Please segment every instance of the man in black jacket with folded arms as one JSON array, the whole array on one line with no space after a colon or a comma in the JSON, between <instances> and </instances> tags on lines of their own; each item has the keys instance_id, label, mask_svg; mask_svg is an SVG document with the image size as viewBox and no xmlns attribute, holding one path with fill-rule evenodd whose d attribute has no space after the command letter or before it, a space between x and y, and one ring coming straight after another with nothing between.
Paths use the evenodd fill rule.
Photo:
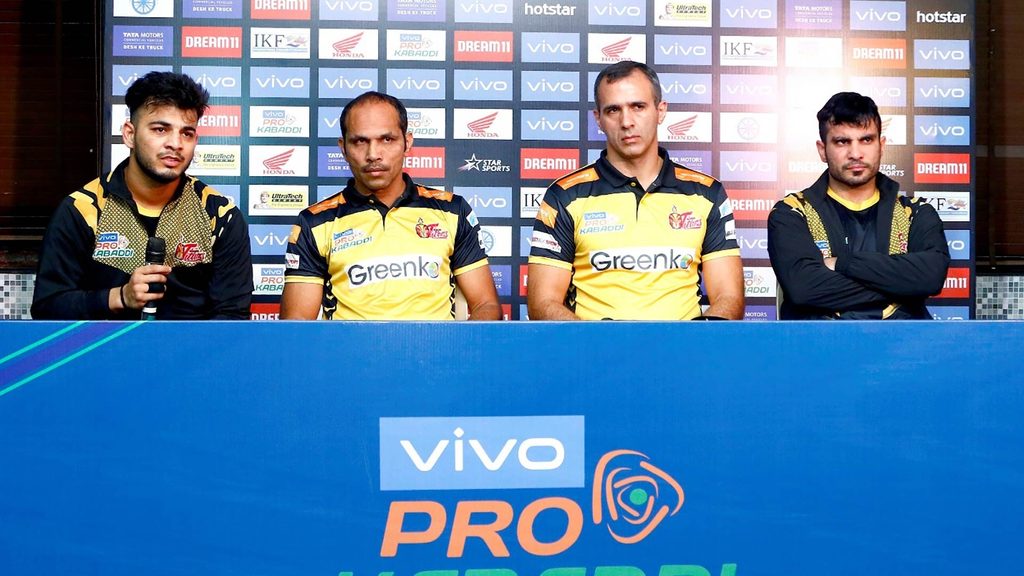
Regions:
<instances>
[{"instance_id":1,"label":"man in black jacket with folded arms","mask_svg":"<svg viewBox=\"0 0 1024 576\"><path fill-rule=\"evenodd\" d=\"M771 263L782 289L781 319L930 319L924 300L942 290L950 258L942 223L935 210L925 202L899 195L899 184L878 172L885 143L878 108L870 98L850 91L834 95L818 113L820 141L816 145L827 170L813 185L799 193L791 194L776 204L768 218L768 249Z\"/></svg>"}]
</instances>

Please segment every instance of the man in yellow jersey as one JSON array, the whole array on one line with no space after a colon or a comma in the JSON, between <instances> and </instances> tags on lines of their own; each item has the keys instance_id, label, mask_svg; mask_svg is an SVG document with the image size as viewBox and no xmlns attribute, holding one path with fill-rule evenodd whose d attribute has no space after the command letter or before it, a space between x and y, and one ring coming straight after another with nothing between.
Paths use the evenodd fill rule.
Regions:
<instances>
[{"instance_id":1,"label":"man in yellow jersey","mask_svg":"<svg viewBox=\"0 0 1024 576\"><path fill-rule=\"evenodd\" d=\"M122 140L129 150L129 158L103 176L86 185L63 200L51 220L42 244L31 313L35 319L139 319L144 306L158 319L248 319L253 284L248 229L239 209L226 197L185 172L192 160L199 136L199 121L207 108L209 93L189 76L170 72L151 72L134 81L124 96L131 115L121 128ZM163 238L165 250L158 263L150 260L156 253L146 256L150 238Z\"/></svg>"},{"instance_id":2,"label":"man in yellow jersey","mask_svg":"<svg viewBox=\"0 0 1024 576\"><path fill-rule=\"evenodd\" d=\"M286 253L285 285L281 303L281 319L315 319L322 313L325 319L395 320L454 320L456 286L466 298L470 320L499 320L501 311L486 255L479 242L479 223L466 201L451 193L417 185L403 172L404 158L413 143L405 107L397 98L377 92L366 92L348 103L342 111L340 146L354 176L340 193L302 211L292 231Z\"/></svg>"},{"instance_id":3,"label":"man in yellow jersey","mask_svg":"<svg viewBox=\"0 0 1024 576\"><path fill-rule=\"evenodd\" d=\"M834 94L817 115L820 139L816 144L821 159L828 168L813 185L799 193L789 195L775 205L768 219L768 249L772 265L782 289L780 319L930 319L924 300L942 290L950 258L941 220L930 205L899 194L899 184L878 172L886 139L881 134L881 118L874 100L851 91Z\"/></svg>"},{"instance_id":4,"label":"man in yellow jersey","mask_svg":"<svg viewBox=\"0 0 1024 576\"><path fill-rule=\"evenodd\" d=\"M731 207L723 187L716 179L673 163L657 141L657 127L665 118L668 104L661 99L661 85L655 72L643 63L624 61L605 68L595 80L595 119L607 136L607 146L597 161L554 182L547 191L534 224L528 270L528 315L533 320L618 319L682 320L714 318L741 319L745 308L742 269ZM700 301L701 276L711 306L702 312Z\"/></svg>"}]
</instances>

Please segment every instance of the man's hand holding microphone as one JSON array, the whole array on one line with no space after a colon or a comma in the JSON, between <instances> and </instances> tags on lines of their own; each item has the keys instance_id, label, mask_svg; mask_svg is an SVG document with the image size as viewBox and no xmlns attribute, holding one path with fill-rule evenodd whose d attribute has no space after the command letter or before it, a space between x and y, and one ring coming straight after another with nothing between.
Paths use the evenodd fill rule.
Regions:
<instances>
[{"instance_id":1,"label":"man's hand holding microphone","mask_svg":"<svg viewBox=\"0 0 1024 576\"><path fill-rule=\"evenodd\" d=\"M119 287L112 288L108 299L108 303L111 310L117 312L125 309L142 310L142 319L147 320L156 318L157 303L164 295L166 289L167 275L171 273L171 267L164 264L166 249L165 239L158 237L150 237L147 242L146 255L146 264L137 268L133 271L128 283Z\"/></svg>"}]
</instances>

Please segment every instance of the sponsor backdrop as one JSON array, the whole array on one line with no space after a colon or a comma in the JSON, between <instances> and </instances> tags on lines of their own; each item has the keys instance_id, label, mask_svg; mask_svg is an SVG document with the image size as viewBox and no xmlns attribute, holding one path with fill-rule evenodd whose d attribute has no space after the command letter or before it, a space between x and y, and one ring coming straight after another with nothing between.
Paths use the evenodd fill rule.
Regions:
<instances>
[{"instance_id":1,"label":"sponsor backdrop","mask_svg":"<svg viewBox=\"0 0 1024 576\"><path fill-rule=\"evenodd\" d=\"M945 289L932 303L938 317L943 306L974 308L973 221L973 0L111 0L107 27L110 164L127 155L117 135L125 114L123 91L139 74L155 69L184 71L201 81L213 95L213 108L202 121L201 140L191 172L233 196L254 225L256 317L272 318L282 284L281 232L299 210L340 190L351 171L337 148L338 116L346 101L369 89L385 91L406 101L416 142L405 168L416 180L465 195L484 224L482 238L504 286L502 300L511 318L525 318L524 291L507 289L515 282L524 288L529 229L545 187L554 179L596 158L605 141L591 114L593 80L602 67L622 59L643 60L658 69L670 110L659 137L674 159L723 180L731 196L745 261L749 319L773 319L776 281L765 256L765 218L771 206L782 194L809 186L824 169L816 153L816 111L835 91L855 90L872 96L880 106L888 145L881 170L900 182L902 191L935 205L950 232L953 261Z\"/></svg>"},{"instance_id":2,"label":"sponsor backdrop","mask_svg":"<svg viewBox=\"0 0 1024 576\"><path fill-rule=\"evenodd\" d=\"M870 574L1001 574L1022 562L1024 403L1019 384L1019 344L1024 336L1024 323L694 323L591 323L571 329L578 345L571 359L537 358L568 334L565 325L532 323L504 325L348 323L344 328L318 323L5 323L0 326L0 475L0 563L6 576L50 574L152 575L501 576L850 576ZM362 343L360 358L379 355L387 361L333 362L304 343L337 340ZM924 355L910 343L958 343ZM689 342L701 342L700 355L678 353ZM495 341L503 342L500 368L493 362Z\"/></svg>"}]
</instances>

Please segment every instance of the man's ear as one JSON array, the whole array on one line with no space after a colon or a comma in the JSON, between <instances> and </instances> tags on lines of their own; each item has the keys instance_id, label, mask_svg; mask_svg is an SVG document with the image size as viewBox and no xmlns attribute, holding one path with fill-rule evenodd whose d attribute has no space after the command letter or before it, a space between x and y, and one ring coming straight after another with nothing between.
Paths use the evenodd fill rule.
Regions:
<instances>
[{"instance_id":1,"label":"man's ear","mask_svg":"<svg viewBox=\"0 0 1024 576\"><path fill-rule=\"evenodd\" d=\"M132 123L131 119L127 119L122 126L121 133L123 142L130 150L134 148L134 142L135 128Z\"/></svg>"}]
</instances>

